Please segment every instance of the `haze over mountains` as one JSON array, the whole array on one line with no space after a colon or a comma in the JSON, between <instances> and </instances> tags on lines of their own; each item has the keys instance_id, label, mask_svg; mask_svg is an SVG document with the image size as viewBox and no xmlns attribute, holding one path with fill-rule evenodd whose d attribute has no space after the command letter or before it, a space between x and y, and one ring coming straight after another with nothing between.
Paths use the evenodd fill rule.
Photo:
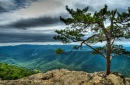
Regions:
<instances>
[{"instance_id":1,"label":"haze over mountains","mask_svg":"<svg viewBox=\"0 0 130 85\"><path fill-rule=\"evenodd\" d=\"M89 72L101 71L105 71L105 60L102 56L98 55L93 55L91 49L87 47L83 47L83 49L81 50L73 51L71 54L67 55L57 55L53 52L58 48L62 48L68 52L72 49L73 45L18 45L14 46L1 46L0 49L0 62L5 63L7 63L21 67L33 70L39 70L43 72L45 72L54 69L59 69L63 68L71 70L77 70ZM121 57L122 56L117 56L113 58L111 65L111 70L115 72L119 72L128 77L130 77L130 62L130 58L129 56L125 56ZM126 47L127 50L130 50L130 47Z\"/></svg>"}]
</instances>

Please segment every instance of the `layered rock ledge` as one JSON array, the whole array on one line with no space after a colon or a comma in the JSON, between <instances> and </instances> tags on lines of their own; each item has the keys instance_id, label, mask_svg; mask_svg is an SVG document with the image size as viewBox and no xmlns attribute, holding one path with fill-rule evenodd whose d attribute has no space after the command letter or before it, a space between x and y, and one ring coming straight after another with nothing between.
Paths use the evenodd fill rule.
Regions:
<instances>
[{"instance_id":1,"label":"layered rock ledge","mask_svg":"<svg viewBox=\"0 0 130 85\"><path fill-rule=\"evenodd\" d=\"M87 73L86 72L78 71L70 71L65 69L61 69L59 70L55 70L49 71L45 73L40 73L32 75L28 77L26 77L16 80L0 80L0 85L130 85L130 78L126 78L121 75L122 74L114 73L109 74L111 75L106 76L104 72Z\"/></svg>"}]
</instances>

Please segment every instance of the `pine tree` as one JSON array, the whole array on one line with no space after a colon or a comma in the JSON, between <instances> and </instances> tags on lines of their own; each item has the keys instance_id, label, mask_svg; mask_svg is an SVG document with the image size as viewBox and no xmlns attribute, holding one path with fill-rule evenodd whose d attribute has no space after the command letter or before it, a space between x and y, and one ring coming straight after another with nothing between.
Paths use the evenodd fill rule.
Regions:
<instances>
[{"instance_id":1,"label":"pine tree","mask_svg":"<svg viewBox=\"0 0 130 85\"><path fill-rule=\"evenodd\" d=\"M100 11L95 11L95 13L93 14L88 12L89 7L85 7L84 9L78 9L78 8L75 10L71 9L67 6L66 5L66 10L68 11L71 16L72 17L66 18L60 17L60 20L66 24L67 26L67 28L62 30L57 30L55 31L58 35L54 37L55 40L59 40L64 43L80 42L80 45L78 46L74 46L73 49L78 49L85 45L89 47L95 51L92 53L102 55L106 60L106 74L109 75L110 73L110 66L112 58L113 57L117 55L128 55L130 54L127 50L126 51L122 45L117 45L113 42L116 40L118 40L129 39L130 37L130 8L128 8L128 12L123 12L121 13L116 10L118 9L112 10L108 10L108 6L106 5L105 4L104 8L100 9ZM106 44L105 46L96 48L92 47L91 44L95 44L99 42L105 42ZM54 52L61 54L65 52L63 51L65 50L59 49ZM108 26L105 25L106 21L107 22L111 24ZM90 37L86 37L87 34Z\"/></svg>"}]
</instances>

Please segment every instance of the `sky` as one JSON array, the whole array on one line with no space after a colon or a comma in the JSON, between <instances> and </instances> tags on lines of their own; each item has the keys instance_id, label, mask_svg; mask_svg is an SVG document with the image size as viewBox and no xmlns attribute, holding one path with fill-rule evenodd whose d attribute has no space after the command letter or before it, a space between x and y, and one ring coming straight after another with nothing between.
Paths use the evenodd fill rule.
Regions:
<instances>
[{"instance_id":1,"label":"sky","mask_svg":"<svg viewBox=\"0 0 130 85\"><path fill-rule=\"evenodd\" d=\"M44 43L58 43L53 38L56 34L54 31L57 29L63 29L66 27L65 24L60 21L59 16L65 17L69 17L69 13L65 10L65 6L67 5L71 8L74 9L79 8L81 9L87 6L89 6L89 12L93 13L94 11L98 11L99 9L104 7L105 4L107 4L110 10L114 9L118 9L118 11L122 12L127 10L127 9L130 5L130 1L128 0L0 0L0 43L18 43L29 42L33 43L37 42Z\"/></svg>"}]
</instances>

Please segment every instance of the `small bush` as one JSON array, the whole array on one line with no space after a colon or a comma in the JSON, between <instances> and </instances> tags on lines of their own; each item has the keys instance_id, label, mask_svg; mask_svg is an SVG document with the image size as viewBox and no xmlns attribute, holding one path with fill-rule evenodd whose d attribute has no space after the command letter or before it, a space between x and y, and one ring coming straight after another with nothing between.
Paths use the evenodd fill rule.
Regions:
<instances>
[{"instance_id":1,"label":"small bush","mask_svg":"<svg viewBox=\"0 0 130 85\"><path fill-rule=\"evenodd\" d=\"M34 71L32 71L21 68L16 66L10 65L4 63L0 63L0 78L3 80L12 80L17 79L31 75L37 73Z\"/></svg>"}]
</instances>

